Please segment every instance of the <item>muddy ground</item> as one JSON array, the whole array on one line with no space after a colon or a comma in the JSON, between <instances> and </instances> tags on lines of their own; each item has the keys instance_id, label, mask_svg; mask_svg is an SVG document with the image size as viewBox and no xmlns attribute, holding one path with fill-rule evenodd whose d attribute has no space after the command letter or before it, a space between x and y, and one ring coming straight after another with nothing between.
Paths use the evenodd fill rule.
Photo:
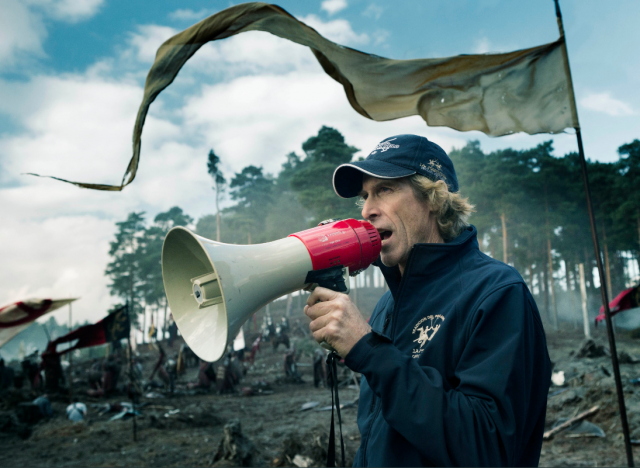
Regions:
<instances>
[{"instance_id":1,"label":"muddy ground","mask_svg":"<svg viewBox=\"0 0 640 468\"><path fill-rule=\"evenodd\" d=\"M286 381L282 364L284 347L275 353L270 346L264 346L235 393L219 395L213 391L201 394L188 393L186 383L195 379L197 369L191 368L179 381L176 394L142 399L146 404L137 420L137 442L133 442L133 423L132 419L109 421L113 413L100 415L95 407L90 407L87 419L79 423L70 422L65 417L68 395L53 397L54 416L30 426L31 435L23 440L15 430L0 426L0 467L50 466L154 466L211 466L224 434L225 424L237 418L244 434L257 448L252 464L267 466L323 465L331 412L316 409L331 405L331 396L327 388L314 388L310 355L302 356L299 361L304 383L297 384ZM552 386L548 402L547 428L551 428L558 419L571 417L595 405L601 409L588 420L604 430L605 437L578 438L564 432L543 444L540 466L626 466L624 447L609 356L591 357L576 357L584 338L580 332L567 325L558 332L548 331L549 353L557 371L564 371L564 386ZM633 385L630 380L640 376L640 364L622 364L622 375L633 439L640 439L640 388ZM359 443L355 407L343 409L347 464L351 463ZM8 417L18 401L27 401L34 396L14 391L2 395L0 417ZM618 350L640 358L640 340L633 339L628 332L618 332ZM240 388L264 381L270 390L266 395L245 396ZM77 395L88 405L127 401L123 394L103 399L85 397L78 388ZM341 404L353 401L359 396L355 385L345 386L340 391ZM157 352L143 349L145 372L152 368ZM605 329L601 327L593 332L596 343L607 346ZM319 402L315 409L301 411L302 405L309 402ZM299 338L297 346L301 349L312 345ZM233 466L229 461L217 461L217 466ZM640 459L640 446L634 448L635 459Z\"/></svg>"}]
</instances>

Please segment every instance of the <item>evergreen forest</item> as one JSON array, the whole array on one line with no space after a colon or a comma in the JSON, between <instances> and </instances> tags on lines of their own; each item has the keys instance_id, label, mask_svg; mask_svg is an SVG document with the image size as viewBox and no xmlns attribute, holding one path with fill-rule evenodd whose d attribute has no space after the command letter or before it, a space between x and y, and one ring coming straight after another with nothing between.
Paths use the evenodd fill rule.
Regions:
<instances>
[{"instance_id":1,"label":"evergreen forest","mask_svg":"<svg viewBox=\"0 0 640 468\"><path fill-rule=\"evenodd\" d=\"M460 191L476 208L469 222L476 226L481 250L491 256L516 267L533 292L544 320L555 325L557 318L575 321L580 302L578 266L583 263L591 313L595 318L599 305L599 285L582 180L577 153L555 156L551 140L526 150L505 149L484 153L476 140L471 142L450 152L459 179ZM148 220L143 212L131 212L125 220L117 223L117 232L110 249L111 261L104 271L110 279L110 292L123 303L129 300L137 314L148 308L156 312L156 324L167 313L160 264L162 242L168 230L175 226L187 226L201 236L227 243L243 244L268 242L316 225L320 221L330 218L362 217L354 200L340 199L332 189L332 173L338 165L352 161L359 149L349 145L338 130L325 126L302 143L302 153L289 153L278 174L266 174L261 167L249 165L236 174L226 174L220 169L228 155L218 155L213 148L202 160L212 179L211 205L213 213L194 219L177 206ZM592 194L606 274L606 286L611 298L640 279L638 264L640 252L640 192L636 188L640 183L640 139L619 146L617 162L588 162ZM220 201L227 207L219 211Z\"/></svg>"}]
</instances>

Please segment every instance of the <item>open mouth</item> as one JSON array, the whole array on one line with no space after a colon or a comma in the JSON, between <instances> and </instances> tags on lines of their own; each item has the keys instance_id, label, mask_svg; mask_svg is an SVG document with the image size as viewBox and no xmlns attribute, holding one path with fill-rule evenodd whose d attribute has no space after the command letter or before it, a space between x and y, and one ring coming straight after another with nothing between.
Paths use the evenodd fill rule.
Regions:
<instances>
[{"instance_id":1,"label":"open mouth","mask_svg":"<svg viewBox=\"0 0 640 468\"><path fill-rule=\"evenodd\" d=\"M380 237L383 244L392 236L392 232L391 231L383 230L379 230Z\"/></svg>"}]
</instances>

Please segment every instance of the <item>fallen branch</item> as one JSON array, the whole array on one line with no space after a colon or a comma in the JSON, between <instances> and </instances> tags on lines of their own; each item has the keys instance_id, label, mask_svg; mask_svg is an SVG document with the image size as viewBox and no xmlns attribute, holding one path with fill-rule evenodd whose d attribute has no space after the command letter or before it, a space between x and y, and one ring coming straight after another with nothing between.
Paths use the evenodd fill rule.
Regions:
<instances>
[{"instance_id":1,"label":"fallen branch","mask_svg":"<svg viewBox=\"0 0 640 468\"><path fill-rule=\"evenodd\" d=\"M551 429L545 432L543 436L543 440L548 440L558 433L576 423L598 412L599 410L599 406L595 406L590 409L580 414L575 417L568 420L558 426Z\"/></svg>"}]
</instances>

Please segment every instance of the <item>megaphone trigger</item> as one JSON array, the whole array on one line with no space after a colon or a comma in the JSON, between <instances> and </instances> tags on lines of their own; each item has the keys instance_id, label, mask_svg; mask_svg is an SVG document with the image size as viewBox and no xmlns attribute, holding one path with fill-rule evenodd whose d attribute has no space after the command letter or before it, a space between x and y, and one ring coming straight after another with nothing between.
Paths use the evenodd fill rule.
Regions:
<instances>
[{"instance_id":1,"label":"megaphone trigger","mask_svg":"<svg viewBox=\"0 0 640 468\"><path fill-rule=\"evenodd\" d=\"M317 286L322 287L346 294L349 294L349 268L338 265L336 266L319 270L315 270L309 271L304 282L311 285L304 289L312 292Z\"/></svg>"}]
</instances>

